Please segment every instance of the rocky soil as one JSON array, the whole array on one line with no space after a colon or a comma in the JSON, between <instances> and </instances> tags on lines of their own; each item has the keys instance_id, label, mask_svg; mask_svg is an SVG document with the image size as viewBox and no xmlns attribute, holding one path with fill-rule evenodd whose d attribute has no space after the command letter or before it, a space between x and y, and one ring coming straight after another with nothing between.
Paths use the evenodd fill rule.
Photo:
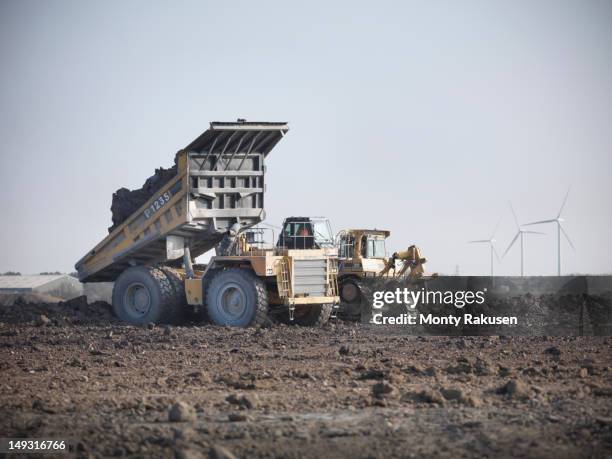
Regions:
<instances>
[{"instance_id":1,"label":"rocky soil","mask_svg":"<svg viewBox=\"0 0 612 459\"><path fill-rule=\"evenodd\" d=\"M164 457L171 458L224 457L367 457L612 457L612 337L421 337L404 335L402 329L361 324L334 323L318 329L276 325L269 328L244 330L205 326L135 328L116 323L103 303L93 306L83 302L52 305L15 305L0 309L0 429L3 437L70 438L77 457Z\"/></svg>"}]
</instances>

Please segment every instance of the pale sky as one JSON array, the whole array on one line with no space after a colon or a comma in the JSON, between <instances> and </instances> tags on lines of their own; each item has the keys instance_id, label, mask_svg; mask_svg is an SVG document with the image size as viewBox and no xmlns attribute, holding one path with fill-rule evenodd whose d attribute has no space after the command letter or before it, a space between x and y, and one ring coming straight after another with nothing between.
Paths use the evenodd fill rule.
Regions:
<instances>
[{"instance_id":1,"label":"pale sky","mask_svg":"<svg viewBox=\"0 0 612 459\"><path fill-rule=\"evenodd\" d=\"M612 205L612 2L606 0L373 2L298 2L0 1L0 181L4 187L0 205L0 271L72 271L74 263L108 233L112 192L122 186L139 187L157 166L171 166L175 152L199 135L214 120L289 121L292 130L268 157L267 221L276 225L289 215L326 215L335 231L352 226L391 229L390 252L416 243L429 260L428 270L446 273L488 274L488 247L467 244L467 240L487 238L501 216L497 249L503 253L516 230L507 204L512 200L521 223L555 217L568 186L573 185L563 217L577 252L562 244L564 273L612 273ZM543 227L548 234L526 239L526 275L556 274L556 238L553 225ZM496 268L498 274L519 274L518 245Z\"/></svg>"}]
</instances>

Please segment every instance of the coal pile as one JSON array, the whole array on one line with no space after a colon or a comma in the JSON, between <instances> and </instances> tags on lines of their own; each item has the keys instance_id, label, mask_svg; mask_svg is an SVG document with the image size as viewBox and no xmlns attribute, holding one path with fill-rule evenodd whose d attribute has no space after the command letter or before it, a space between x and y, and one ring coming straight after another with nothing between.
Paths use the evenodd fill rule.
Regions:
<instances>
[{"instance_id":1,"label":"coal pile","mask_svg":"<svg viewBox=\"0 0 612 459\"><path fill-rule=\"evenodd\" d=\"M608 283L596 290L587 288L586 278L582 276L574 279L564 287L571 284L574 288L560 288L555 292L550 292L555 289L546 285L541 289L533 288L533 292L526 292L518 288L506 291L491 289L483 290L482 280L491 281L485 278L439 278L433 281L422 281L412 282L407 279L371 278L362 281L363 291L361 310L361 321L367 323L373 318L373 292L392 292L405 289L414 291L451 292L486 292L483 304L475 303L459 307L449 304L430 302L418 304L416 308L411 310L403 303L386 303L380 311L384 317L395 317L401 314L429 314L439 317L450 316L461 317L469 314L473 317L516 317L518 323L513 325L473 324L462 320L460 326L445 323L425 326L415 325L402 327L405 333L415 335L502 335L565 336L569 335L606 336L612 334L612 289ZM536 279L531 283L545 284L549 279Z\"/></svg>"},{"instance_id":2,"label":"coal pile","mask_svg":"<svg viewBox=\"0 0 612 459\"><path fill-rule=\"evenodd\" d=\"M154 174L146 180L142 187L135 190L130 190L123 187L119 189L113 194L111 208L113 225L107 229L111 232L125 221L154 195L158 191L172 179L177 173L177 158L175 155L175 164L170 168L166 169L162 167L156 169Z\"/></svg>"},{"instance_id":3,"label":"coal pile","mask_svg":"<svg viewBox=\"0 0 612 459\"><path fill-rule=\"evenodd\" d=\"M12 301L0 304L0 323L16 325L55 326L82 325L104 325L118 321L112 312L112 308L108 303L101 301L89 303L84 295L67 301L51 302L31 302L32 298L26 296L16 297Z\"/></svg>"},{"instance_id":4,"label":"coal pile","mask_svg":"<svg viewBox=\"0 0 612 459\"><path fill-rule=\"evenodd\" d=\"M473 307L469 312L473 314L483 314L489 316L517 316L520 324L511 327L493 326L466 327L461 332L471 334L494 334L498 333L520 335L606 335L609 319L611 298L602 301L599 297L583 294L547 294L541 295L526 294L503 298L492 298L482 305Z\"/></svg>"}]
</instances>

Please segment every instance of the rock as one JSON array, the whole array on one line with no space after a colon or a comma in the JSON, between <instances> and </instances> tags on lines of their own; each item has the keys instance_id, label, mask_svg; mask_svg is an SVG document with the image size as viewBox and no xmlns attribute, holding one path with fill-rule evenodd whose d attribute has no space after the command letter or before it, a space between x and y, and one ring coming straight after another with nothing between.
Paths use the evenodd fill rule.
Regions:
<instances>
[{"instance_id":1,"label":"rock","mask_svg":"<svg viewBox=\"0 0 612 459\"><path fill-rule=\"evenodd\" d=\"M220 445L213 445L209 451L209 459L236 459L236 456L230 451L226 448Z\"/></svg>"},{"instance_id":2,"label":"rock","mask_svg":"<svg viewBox=\"0 0 612 459\"><path fill-rule=\"evenodd\" d=\"M153 330L155 327L155 323L151 322L149 322L146 324L146 328L149 330Z\"/></svg>"},{"instance_id":3,"label":"rock","mask_svg":"<svg viewBox=\"0 0 612 459\"><path fill-rule=\"evenodd\" d=\"M510 375L512 372L510 368L504 366L500 366L498 372L498 376L502 377L506 377Z\"/></svg>"},{"instance_id":4,"label":"rock","mask_svg":"<svg viewBox=\"0 0 612 459\"><path fill-rule=\"evenodd\" d=\"M228 416L228 420L231 422L244 422L250 419L248 417L246 414L240 413L230 413Z\"/></svg>"},{"instance_id":5,"label":"rock","mask_svg":"<svg viewBox=\"0 0 612 459\"><path fill-rule=\"evenodd\" d=\"M424 373L425 371L422 366L418 365L411 365L401 370L405 373L416 375L419 375ZM432 368L434 367L429 367Z\"/></svg>"},{"instance_id":6,"label":"rock","mask_svg":"<svg viewBox=\"0 0 612 459\"><path fill-rule=\"evenodd\" d=\"M167 324L164 328L163 335L166 336L167 336L171 335L172 331L172 328L168 325Z\"/></svg>"},{"instance_id":7,"label":"rock","mask_svg":"<svg viewBox=\"0 0 612 459\"><path fill-rule=\"evenodd\" d=\"M51 321L46 315L42 314L37 318L36 323L36 325L39 326L46 326L50 324L51 322Z\"/></svg>"},{"instance_id":8,"label":"rock","mask_svg":"<svg viewBox=\"0 0 612 459\"><path fill-rule=\"evenodd\" d=\"M193 429L189 428L172 428L173 433L173 437L175 442L180 441L188 441L194 436L194 432Z\"/></svg>"},{"instance_id":9,"label":"rock","mask_svg":"<svg viewBox=\"0 0 612 459\"><path fill-rule=\"evenodd\" d=\"M376 397L381 398L386 396L394 392L395 388L390 384L386 382L381 382L374 384L372 387L372 394Z\"/></svg>"},{"instance_id":10,"label":"rock","mask_svg":"<svg viewBox=\"0 0 612 459\"><path fill-rule=\"evenodd\" d=\"M425 375L427 376L434 377L438 377L440 374L440 372L438 368L431 366L427 368L426 368L424 372Z\"/></svg>"},{"instance_id":11,"label":"rock","mask_svg":"<svg viewBox=\"0 0 612 459\"><path fill-rule=\"evenodd\" d=\"M598 373L596 367L591 364L583 364L582 367L587 369L589 375L597 375ZM610 371L609 369L608 371Z\"/></svg>"},{"instance_id":12,"label":"rock","mask_svg":"<svg viewBox=\"0 0 612 459\"><path fill-rule=\"evenodd\" d=\"M483 424L482 422L478 421L468 421L464 423L463 422L462 426L469 429L477 428L481 428Z\"/></svg>"},{"instance_id":13,"label":"rock","mask_svg":"<svg viewBox=\"0 0 612 459\"><path fill-rule=\"evenodd\" d=\"M56 411L53 409L48 407L42 400L38 399L34 399L32 403L32 408L35 410L42 411L49 414L54 414Z\"/></svg>"},{"instance_id":14,"label":"rock","mask_svg":"<svg viewBox=\"0 0 612 459\"><path fill-rule=\"evenodd\" d=\"M473 407L479 407L483 405L482 400L475 396L465 394L462 389L456 388L443 388L439 391L445 399L451 401L456 401L462 404Z\"/></svg>"},{"instance_id":15,"label":"rock","mask_svg":"<svg viewBox=\"0 0 612 459\"><path fill-rule=\"evenodd\" d=\"M192 406L184 402L181 401L174 404L170 409L168 413L168 418L170 422L191 422L196 421L197 417L195 410Z\"/></svg>"},{"instance_id":16,"label":"rock","mask_svg":"<svg viewBox=\"0 0 612 459\"><path fill-rule=\"evenodd\" d=\"M589 372L587 368L583 367L582 367L579 372L579 376L582 378L587 378L589 376Z\"/></svg>"},{"instance_id":17,"label":"rock","mask_svg":"<svg viewBox=\"0 0 612 459\"><path fill-rule=\"evenodd\" d=\"M259 402L258 398L254 395L247 395L231 394L226 397L226 401L232 404L237 405L243 409L252 409L257 407Z\"/></svg>"},{"instance_id":18,"label":"rock","mask_svg":"<svg viewBox=\"0 0 612 459\"><path fill-rule=\"evenodd\" d=\"M468 406L477 408L482 406L484 402L480 398L473 395L465 395L459 399L459 403L461 403Z\"/></svg>"},{"instance_id":19,"label":"rock","mask_svg":"<svg viewBox=\"0 0 612 459\"><path fill-rule=\"evenodd\" d=\"M493 374L492 368L493 366L490 360L486 358L482 358L478 357L474 365L474 373L479 376L487 376Z\"/></svg>"},{"instance_id":20,"label":"rock","mask_svg":"<svg viewBox=\"0 0 612 459\"><path fill-rule=\"evenodd\" d=\"M407 393L402 397L402 401L413 401L421 403L438 404L444 404L444 399L439 391L433 390L429 388L426 388L419 391L412 391Z\"/></svg>"},{"instance_id":21,"label":"rock","mask_svg":"<svg viewBox=\"0 0 612 459\"><path fill-rule=\"evenodd\" d=\"M610 387L597 387L593 388L593 395L597 396L608 397L612 397L612 388Z\"/></svg>"},{"instance_id":22,"label":"rock","mask_svg":"<svg viewBox=\"0 0 612 459\"><path fill-rule=\"evenodd\" d=\"M337 428L331 427L325 429L321 431L321 435L328 438L334 438L350 436L353 434L348 430L341 428Z\"/></svg>"},{"instance_id":23,"label":"rock","mask_svg":"<svg viewBox=\"0 0 612 459\"><path fill-rule=\"evenodd\" d=\"M526 384L522 381L518 379L514 379L509 381L504 385L497 389L497 393L504 394L516 399L525 399L529 398L529 390Z\"/></svg>"},{"instance_id":24,"label":"rock","mask_svg":"<svg viewBox=\"0 0 612 459\"><path fill-rule=\"evenodd\" d=\"M474 368L468 360L464 358L459 358L457 365L453 366L449 366L444 369L449 374L468 374L473 372Z\"/></svg>"},{"instance_id":25,"label":"rock","mask_svg":"<svg viewBox=\"0 0 612 459\"><path fill-rule=\"evenodd\" d=\"M291 370L291 375L296 378L304 379L308 379L312 381L317 381L317 378L313 375L305 371L299 370Z\"/></svg>"},{"instance_id":26,"label":"rock","mask_svg":"<svg viewBox=\"0 0 612 459\"><path fill-rule=\"evenodd\" d=\"M350 354L350 350L348 346L342 345L338 351L340 355L345 356Z\"/></svg>"},{"instance_id":27,"label":"rock","mask_svg":"<svg viewBox=\"0 0 612 459\"><path fill-rule=\"evenodd\" d=\"M87 297L86 295L82 295L77 297L76 297L66 301L58 303L58 305L62 306L66 306L72 309L75 309L80 310L78 309L86 310L88 306Z\"/></svg>"},{"instance_id":28,"label":"rock","mask_svg":"<svg viewBox=\"0 0 612 459\"><path fill-rule=\"evenodd\" d=\"M382 370L376 369L369 369L365 371L360 375L359 379L363 380L378 379L382 380L384 377L384 373Z\"/></svg>"},{"instance_id":29,"label":"rock","mask_svg":"<svg viewBox=\"0 0 612 459\"><path fill-rule=\"evenodd\" d=\"M461 399L464 395L462 390L453 388L448 389L442 388L444 389L439 390L446 400L457 400Z\"/></svg>"},{"instance_id":30,"label":"rock","mask_svg":"<svg viewBox=\"0 0 612 459\"><path fill-rule=\"evenodd\" d=\"M539 372L536 368L532 367L527 367L529 368L526 368L521 372L525 375L531 377L536 376L540 373Z\"/></svg>"},{"instance_id":31,"label":"rock","mask_svg":"<svg viewBox=\"0 0 612 459\"><path fill-rule=\"evenodd\" d=\"M561 351L558 347L554 346L551 346L544 351L545 354L548 354L554 356L559 356L561 355Z\"/></svg>"}]
</instances>

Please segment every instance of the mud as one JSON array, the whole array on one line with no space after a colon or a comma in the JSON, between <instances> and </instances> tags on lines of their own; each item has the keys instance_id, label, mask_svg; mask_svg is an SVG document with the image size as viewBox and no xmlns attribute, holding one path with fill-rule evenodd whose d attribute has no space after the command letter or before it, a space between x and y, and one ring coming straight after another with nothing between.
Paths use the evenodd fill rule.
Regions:
<instances>
[{"instance_id":1,"label":"mud","mask_svg":"<svg viewBox=\"0 0 612 459\"><path fill-rule=\"evenodd\" d=\"M612 340L608 337L409 337L399 328L337 322L317 329L280 325L259 329L231 329L211 326L157 327L137 328L109 322L109 307L76 302L56 305L30 305L3 309L0 319L0 429L5 437L70 438L78 457L402 457L610 457L612 453ZM50 319L42 322L37 314Z\"/></svg>"},{"instance_id":2,"label":"mud","mask_svg":"<svg viewBox=\"0 0 612 459\"><path fill-rule=\"evenodd\" d=\"M159 190L173 178L177 173L177 159L175 155L175 165L170 168L166 169L162 167L156 169L154 174L146 180L141 188L134 190L130 190L126 188L120 188L113 194L111 208L113 225L107 229L109 233L120 225L143 205Z\"/></svg>"},{"instance_id":3,"label":"mud","mask_svg":"<svg viewBox=\"0 0 612 459\"><path fill-rule=\"evenodd\" d=\"M5 298L0 297L0 322L4 325L14 325L19 326L38 325L43 322L47 325L65 326L74 325L99 325L119 322L114 316L112 308L108 303L101 301L88 302L86 296L82 296L66 301L55 299L51 302L39 303L32 300L36 299L53 300L53 297L36 294L21 294Z\"/></svg>"},{"instance_id":4,"label":"mud","mask_svg":"<svg viewBox=\"0 0 612 459\"><path fill-rule=\"evenodd\" d=\"M33 292L27 292L23 293L0 293L0 306L26 305L31 304L49 304L61 302L62 299L54 296Z\"/></svg>"}]
</instances>

